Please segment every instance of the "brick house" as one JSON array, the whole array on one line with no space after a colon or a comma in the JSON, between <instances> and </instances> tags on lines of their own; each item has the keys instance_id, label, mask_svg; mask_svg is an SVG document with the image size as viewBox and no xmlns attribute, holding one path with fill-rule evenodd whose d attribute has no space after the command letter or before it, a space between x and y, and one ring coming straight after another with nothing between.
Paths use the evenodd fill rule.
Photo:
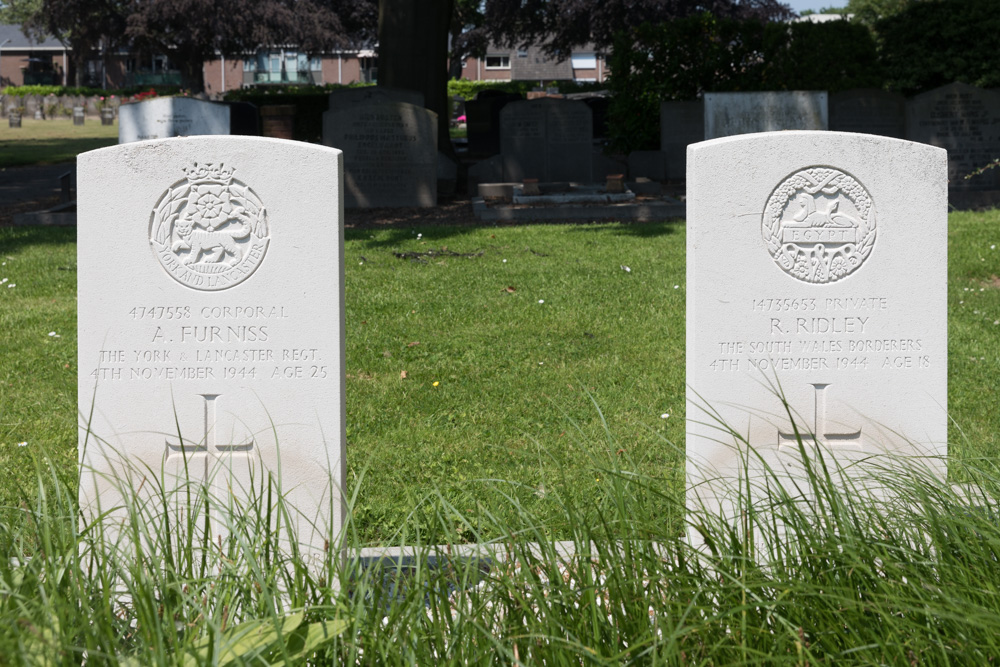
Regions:
<instances>
[{"instance_id":1,"label":"brick house","mask_svg":"<svg viewBox=\"0 0 1000 667\"><path fill-rule=\"evenodd\" d=\"M66 85L69 80L67 76L71 66L67 48L53 38L38 41L24 34L19 25L0 25L0 87L39 84Z\"/></svg>"}]
</instances>

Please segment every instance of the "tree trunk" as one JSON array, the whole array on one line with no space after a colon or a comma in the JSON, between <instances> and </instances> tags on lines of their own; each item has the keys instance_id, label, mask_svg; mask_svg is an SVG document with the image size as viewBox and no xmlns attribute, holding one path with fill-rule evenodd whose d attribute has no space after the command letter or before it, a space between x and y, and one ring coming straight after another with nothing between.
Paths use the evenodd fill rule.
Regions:
<instances>
[{"instance_id":1,"label":"tree trunk","mask_svg":"<svg viewBox=\"0 0 1000 667\"><path fill-rule=\"evenodd\" d=\"M423 93L426 108L438 114L438 148L457 163L449 133L450 120L447 93L448 69L447 65L449 29L454 0L379 0L378 40L379 44L378 85L419 91Z\"/></svg>"}]
</instances>

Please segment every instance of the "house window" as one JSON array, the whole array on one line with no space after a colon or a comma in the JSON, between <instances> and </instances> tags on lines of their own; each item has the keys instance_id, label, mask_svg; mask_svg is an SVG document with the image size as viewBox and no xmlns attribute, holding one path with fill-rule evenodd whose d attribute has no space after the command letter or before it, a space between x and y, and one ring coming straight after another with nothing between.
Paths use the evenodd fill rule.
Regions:
<instances>
[{"instance_id":1,"label":"house window","mask_svg":"<svg viewBox=\"0 0 1000 667\"><path fill-rule=\"evenodd\" d=\"M310 71L316 72L322 70L322 58L318 56L314 56L309 58L309 67Z\"/></svg>"},{"instance_id":2,"label":"house window","mask_svg":"<svg viewBox=\"0 0 1000 667\"><path fill-rule=\"evenodd\" d=\"M527 50L523 49L518 49L517 52L517 57L520 58L527 58L528 54Z\"/></svg>"},{"instance_id":3,"label":"house window","mask_svg":"<svg viewBox=\"0 0 1000 667\"><path fill-rule=\"evenodd\" d=\"M581 69L592 70L597 68L596 54L592 53L575 53L571 55L572 69Z\"/></svg>"},{"instance_id":4,"label":"house window","mask_svg":"<svg viewBox=\"0 0 1000 667\"><path fill-rule=\"evenodd\" d=\"M252 57L248 57L243 60L243 71L248 72L255 72L257 69L257 61Z\"/></svg>"},{"instance_id":5,"label":"house window","mask_svg":"<svg viewBox=\"0 0 1000 667\"><path fill-rule=\"evenodd\" d=\"M510 69L510 59L509 55L486 55L486 69L501 69L505 70Z\"/></svg>"}]
</instances>

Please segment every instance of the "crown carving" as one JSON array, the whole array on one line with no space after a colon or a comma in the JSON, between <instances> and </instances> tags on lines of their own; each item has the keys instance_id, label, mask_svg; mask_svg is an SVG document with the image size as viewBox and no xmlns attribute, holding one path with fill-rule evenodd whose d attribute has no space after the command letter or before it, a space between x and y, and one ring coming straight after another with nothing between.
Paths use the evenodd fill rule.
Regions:
<instances>
[{"instance_id":1,"label":"crown carving","mask_svg":"<svg viewBox=\"0 0 1000 667\"><path fill-rule=\"evenodd\" d=\"M194 163L192 167L184 169L187 179L192 185L205 184L219 184L228 186L231 182L235 168L226 166L221 163L217 165L209 164L202 164Z\"/></svg>"}]
</instances>

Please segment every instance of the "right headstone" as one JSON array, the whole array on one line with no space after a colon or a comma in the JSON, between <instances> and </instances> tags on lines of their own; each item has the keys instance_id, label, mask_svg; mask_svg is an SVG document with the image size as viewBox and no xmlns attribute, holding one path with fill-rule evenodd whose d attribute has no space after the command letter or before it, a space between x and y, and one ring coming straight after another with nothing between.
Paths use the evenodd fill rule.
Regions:
<instances>
[{"instance_id":1,"label":"right headstone","mask_svg":"<svg viewBox=\"0 0 1000 667\"><path fill-rule=\"evenodd\" d=\"M687 467L689 508L728 506L742 474L759 480L765 464L775 471L796 470L800 446L781 398L786 400L807 451L819 449L842 464L872 454L944 456L947 452L947 156L943 149L900 140L852 133L790 131L747 135L697 143L688 149L687 210ZM941 458L926 461L937 473L944 470Z\"/></svg>"},{"instance_id":2,"label":"right headstone","mask_svg":"<svg viewBox=\"0 0 1000 667\"><path fill-rule=\"evenodd\" d=\"M325 112L323 116L323 143L344 151L345 187L345 203L348 208L394 207L429 207L437 204L437 114L414 104L390 101L375 101Z\"/></svg>"},{"instance_id":3,"label":"right headstone","mask_svg":"<svg viewBox=\"0 0 1000 667\"><path fill-rule=\"evenodd\" d=\"M982 89L962 83L952 83L916 96L907 102L906 117L906 131L907 139L947 149L949 188L955 193L1000 189L1000 170L992 169L968 179L965 177L1000 156L1000 92Z\"/></svg>"},{"instance_id":4,"label":"right headstone","mask_svg":"<svg viewBox=\"0 0 1000 667\"><path fill-rule=\"evenodd\" d=\"M590 182L595 178L592 173L593 135L592 111L583 102L549 98L508 103L500 112L500 138L505 180L520 181L526 178L537 178L543 181L565 181Z\"/></svg>"},{"instance_id":5,"label":"right headstone","mask_svg":"<svg viewBox=\"0 0 1000 667\"><path fill-rule=\"evenodd\" d=\"M119 109L119 144L152 139L162 139L179 136L210 135L228 135L230 131L230 108L225 104L184 97L158 97L152 99L121 105Z\"/></svg>"},{"instance_id":6,"label":"right headstone","mask_svg":"<svg viewBox=\"0 0 1000 667\"><path fill-rule=\"evenodd\" d=\"M744 92L704 93L704 140L749 133L784 130L828 130L828 94L824 91L769 91L765 92Z\"/></svg>"}]
</instances>

